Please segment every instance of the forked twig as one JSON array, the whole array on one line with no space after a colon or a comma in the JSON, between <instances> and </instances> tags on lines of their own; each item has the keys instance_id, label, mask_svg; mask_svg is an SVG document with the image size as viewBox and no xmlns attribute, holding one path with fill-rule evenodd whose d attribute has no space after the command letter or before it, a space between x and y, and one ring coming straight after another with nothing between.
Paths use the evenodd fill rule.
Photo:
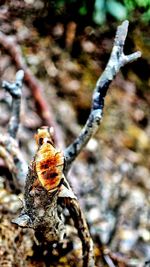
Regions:
<instances>
[{"instance_id":1,"label":"forked twig","mask_svg":"<svg viewBox=\"0 0 150 267\"><path fill-rule=\"evenodd\" d=\"M91 136L95 134L99 127L101 122L103 113L104 101L106 94L110 84L120 69L122 67L128 63L133 61L140 57L141 53L139 51L129 55L124 55L123 49L125 41L127 34L129 22L125 20L118 28L116 34L113 47L110 58L106 67L104 71L98 80L95 87L93 95L91 111L87 121L85 125L80 134L73 143L66 148L64 153L66 165L65 166L65 173L70 168L71 164L75 159L87 143L91 137Z\"/></svg>"},{"instance_id":2,"label":"forked twig","mask_svg":"<svg viewBox=\"0 0 150 267\"><path fill-rule=\"evenodd\" d=\"M97 130L100 124L102 117L102 113L104 105L104 101L109 85L121 67L130 62L140 57L141 53L137 52L127 56L123 54L123 50L128 28L128 21L125 21L118 27L110 59L103 73L97 82L96 87L94 91L91 112L84 128L79 136L65 151L64 156L62 154L55 146L51 134L51 130L47 127L43 127L38 130L37 139L38 149L32 162L31 162L26 180L24 200L24 206L20 216L13 221L21 227L30 227L34 229L36 237L43 242L59 242L64 238L65 230L64 220L62 219L62 215L59 208L63 209L65 205L68 209L78 231L78 234L82 242L83 252L83 267L94 267L93 244L88 228L87 224L76 197L73 192L64 174L70 167L72 163L91 137ZM109 261L109 265L114 263L106 257L105 261Z\"/></svg>"}]
</instances>

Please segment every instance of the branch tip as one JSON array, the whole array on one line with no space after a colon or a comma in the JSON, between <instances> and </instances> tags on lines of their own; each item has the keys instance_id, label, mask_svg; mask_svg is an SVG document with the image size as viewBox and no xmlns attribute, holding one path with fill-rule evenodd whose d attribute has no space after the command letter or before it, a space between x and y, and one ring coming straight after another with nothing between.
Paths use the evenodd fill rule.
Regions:
<instances>
[{"instance_id":1,"label":"branch tip","mask_svg":"<svg viewBox=\"0 0 150 267\"><path fill-rule=\"evenodd\" d=\"M107 93L108 88L111 82L119 71L121 67L137 59L142 55L140 51L133 53L129 55L125 55L123 50L128 30L129 21L125 19L117 29L113 46L109 61L104 71L97 81L96 86L94 90L93 97L93 101L90 114L85 125L82 130L80 134L71 145L66 148L64 152L66 165L65 170L65 174L70 169L71 164L78 155L83 148L87 143L93 134L95 134L100 124L102 118L102 114L104 105L104 100Z\"/></svg>"},{"instance_id":2,"label":"branch tip","mask_svg":"<svg viewBox=\"0 0 150 267\"><path fill-rule=\"evenodd\" d=\"M129 22L130 21L127 20L123 21L121 25L126 28L128 28L129 24Z\"/></svg>"},{"instance_id":3,"label":"branch tip","mask_svg":"<svg viewBox=\"0 0 150 267\"><path fill-rule=\"evenodd\" d=\"M119 46L118 45L123 47L125 42L128 30L129 21L127 20L126 20L122 22L122 24L117 27L117 30L114 42L114 46L115 45Z\"/></svg>"},{"instance_id":4,"label":"branch tip","mask_svg":"<svg viewBox=\"0 0 150 267\"><path fill-rule=\"evenodd\" d=\"M138 51L136 52L132 54L131 54L133 58L134 56L134 59L136 59L142 56L142 55L141 51Z\"/></svg>"},{"instance_id":5,"label":"branch tip","mask_svg":"<svg viewBox=\"0 0 150 267\"><path fill-rule=\"evenodd\" d=\"M126 64L134 61L140 57L141 57L142 53L140 51L136 51L138 52L135 52L131 54L124 57L125 60L123 60L123 65L125 65Z\"/></svg>"},{"instance_id":6,"label":"branch tip","mask_svg":"<svg viewBox=\"0 0 150 267\"><path fill-rule=\"evenodd\" d=\"M17 70L16 77L16 82L18 80L22 82L22 81L24 77L24 71L23 70L19 70L18 72Z\"/></svg>"}]
</instances>

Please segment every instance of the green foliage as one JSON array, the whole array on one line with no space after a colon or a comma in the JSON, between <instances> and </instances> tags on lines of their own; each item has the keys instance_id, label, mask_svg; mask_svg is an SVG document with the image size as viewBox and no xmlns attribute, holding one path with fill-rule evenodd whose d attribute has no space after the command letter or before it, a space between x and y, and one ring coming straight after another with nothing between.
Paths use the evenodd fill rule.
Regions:
<instances>
[{"instance_id":1,"label":"green foliage","mask_svg":"<svg viewBox=\"0 0 150 267\"><path fill-rule=\"evenodd\" d=\"M128 16L132 16L133 12L135 12L137 10L141 13L141 17L139 18L143 21L148 22L150 21L150 0L124 0L124 4L126 8L128 15Z\"/></svg>"},{"instance_id":2,"label":"green foliage","mask_svg":"<svg viewBox=\"0 0 150 267\"><path fill-rule=\"evenodd\" d=\"M106 21L106 17L108 13L109 14L113 16L116 20L122 20L126 18L127 14L126 7L118 1L114 0L96 0L95 3L95 8L93 16L93 19L95 23L100 24L104 23Z\"/></svg>"},{"instance_id":3,"label":"green foliage","mask_svg":"<svg viewBox=\"0 0 150 267\"><path fill-rule=\"evenodd\" d=\"M94 13L91 14L91 23L93 22L99 25L100 25L106 22L107 20L108 15L115 19L114 20L121 21L127 18L136 18L136 15L138 15L140 20L147 22L149 22L150 20L150 0L56 0L51 2L51 0L48 0L52 3L53 2L55 11L56 10L63 9L69 14L73 17L74 13L79 14L77 15L81 17L86 17L86 15L90 13L88 2L88 1L92 1L94 9L90 11Z\"/></svg>"},{"instance_id":4,"label":"green foliage","mask_svg":"<svg viewBox=\"0 0 150 267\"><path fill-rule=\"evenodd\" d=\"M150 6L150 0L124 0L124 3L127 9L129 10L133 10L137 7L142 7L146 8Z\"/></svg>"},{"instance_id":5,"label":"green foliage","mask_svg":"<svg viewBox=\"0 0 150 267\"><path fill-rule=\"evenodd\" d=\"M96 0L95 3L95 8L94 12L93 17L94 22L98 24L102 24L106 19L106 14L105 1L100 1Z\"/></svg>"}]
</instances>

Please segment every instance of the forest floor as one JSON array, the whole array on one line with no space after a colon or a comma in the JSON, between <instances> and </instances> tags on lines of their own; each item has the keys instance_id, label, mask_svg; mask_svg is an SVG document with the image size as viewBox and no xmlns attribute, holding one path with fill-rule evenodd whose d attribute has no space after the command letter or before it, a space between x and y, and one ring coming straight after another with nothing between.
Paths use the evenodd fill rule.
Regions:
<instances>
[{"instance_id":1,"label":"forest floor","mask_svg":"<svg viewBox=\"0 0 150 267\"><path fill-rule=\"evenodd\" d=\"M122 267L133 266L142 267L150 266L146 261L150 261L150 143L150 67L149 43L144 41L149 37L146 30L140 35L139 26L130 25L126 48L129 53L137 50L142 50L143 58L125 67L117 76L111 85L106 98L103 121L96 135L90 140L85 149L74 163L70 172L68 178L78 198L86 217L95 246L96 266L117 266ZM16 71L19 67L16 62L15 56L4 44L8 36L12 36L12 44L17 43L16 47L20 47L24 61L27 66L38 81L37 87L41 88L40 94L50 107L50 114L59 129L60 139L59 145L62 149L69 144L79 133L87 118L90 111L92 93L98 78L104 69L110 54L117 24L113 24L111 29L107 26L95 29L91 26L85 27L81 35L76 36L77 23L70 21L64 28L64 24L58 21L51 25L41 22L34 18L18 16L9 17L8 6L4 4L0 14L0 29L6 38L0 44L0 68L1 80L13 81ZM14 191L11 181L11 174L4 161L0 157L0 266L32 267L59 266L81 266L81 245L76 232L72 226L68 226L69 244L60 249L52 245L48 254L41 252L34 239L32 230L27 229L23 230L12 224L11 220L16 217L20 208L19 198L23 197L21 193ZM18 134L19 143L25 159L29 163L34 155L36 148L34 137L37 129L47 121L39 108L40 99L36 99L30 81L23 84L21 111L21 123ZM5 134L10 116L10 109L11 97L1 88L0 93L0 133Z\"/></svg>"}]
</instances>

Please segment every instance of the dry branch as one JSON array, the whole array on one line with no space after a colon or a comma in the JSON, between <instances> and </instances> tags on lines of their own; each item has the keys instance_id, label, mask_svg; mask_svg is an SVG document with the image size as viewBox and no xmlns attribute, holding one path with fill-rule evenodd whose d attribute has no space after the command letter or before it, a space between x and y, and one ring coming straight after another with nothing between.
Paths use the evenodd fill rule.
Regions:
<instances>
[{"instance_id":1,"label":"dry branch","mask_svg":"<svg viewBox=\"0 0 150 267\"><path fill-rule=\"evenodd\" d=\"M18 142L16 138L17 133L20 122L20 109L22 90L22 84L24 76L24 74L23 70L21 70L16 73L16 81L12 83L5 81L2 82L2 88L6 90L12 97L12 113L9 121L8 128L8 133L5 135L0 135L0 155L3 159L5 163L12 175L14 182L16 188L22 191L24 187L25 183L25 180L27 172L27 165L25 161L19 148Z\"/></svg>"},{"instance_id":2,"label":"dry branch","mask_svg":"<svg viewBox=\"0 0 150 267\"><path fill-rule=\"evenodd\" d=\"M24 72L21 70L16 73L16 80L14 83L10 83L6 81L3 81L2 84L2 88L9 92L13 99L12 102L12 113L11 118L9 122L8 131L9 135L15 139L18 129L20 121L20 109L22 89L22 84L24 76Z\"/></svg>"},{"instance_id":3,"label":"dry branch","mask_svg":"<svg viewBox=\"0 0 150 267\"><path fill-rule=\"evenodd\" d=\"M93 243L88 228L87 224L76 197L63 174L64 162L63 154L59 150L55 148L51 134L51 130L47 127L43 127L37 131L36 139L38 147L38 149L32 162L31 162L26 180L25 191L25 200L24 207L19 217L13 221L15 223L22 227L29 227L34 229L36 237L40 242L59 242L63 240L66 230L63 219L63 214L58 211L66 207L70 213L71 218L73 218L74 224L78 231L79 237L81 238L83 249L83 266L94 267Z\"/></svg>"},{"instance_id":4,"label":"dry branch","mask_svg":"<svg viewBox=\"0 0 150 267\"><path fill-rule=\"evenodd\" d=\"M111 55L107 65L104 71L98 80L93 94L92 105L90 114L86 123L80 134L76 139L70 146L66 148L64 153L66 165L65 172L70 168L71 164L75 159L87 143L91 137L91 136L95 134L99 127L101 122L103 113L104 101L106 94L110 84L120 69L122 67L126 64L135 60L141 56L141 52L136 52L130 55L124 55L123 49L128 29L128 21L124 21L118 28L117 30Z\"/></svg>"},{"instance_id":5,"label":"dry branch","mask_svg":"<svg viewBox=\"0 0 150 267\"><path fill-rule=\"evenodd\" d=\"M73 161L83 148L90 138L97 130L101 122L105 96L109 85L121 67L141 56L140 52L134 53L126 57L123 52L124 43L126 38L128 26L128 22L124 21L118 28L112 52L108 63L102 75L99 79L94 90L91 112L86 124L78 138L65 150L65 158L57 148L56 150L51 133L51 129L44 127L38 130L37 139L38 148L34 158L30 164L25 186L24 205L23 209L19 217L14 220L15 223L22 227L29 227L34 229L37 239L41 242L59 242L63 240L65 232L65 227L63 218L63 210L65 206L69 211L70 216L73 220L79 236L82 242L83 252L83 267L94 267L93 244L85 219L78 202L64 174L69 168ZM108 257L104 261L108 261ZM111 265L114 263L109 261Z\"/></svg>"}]
</instances>

